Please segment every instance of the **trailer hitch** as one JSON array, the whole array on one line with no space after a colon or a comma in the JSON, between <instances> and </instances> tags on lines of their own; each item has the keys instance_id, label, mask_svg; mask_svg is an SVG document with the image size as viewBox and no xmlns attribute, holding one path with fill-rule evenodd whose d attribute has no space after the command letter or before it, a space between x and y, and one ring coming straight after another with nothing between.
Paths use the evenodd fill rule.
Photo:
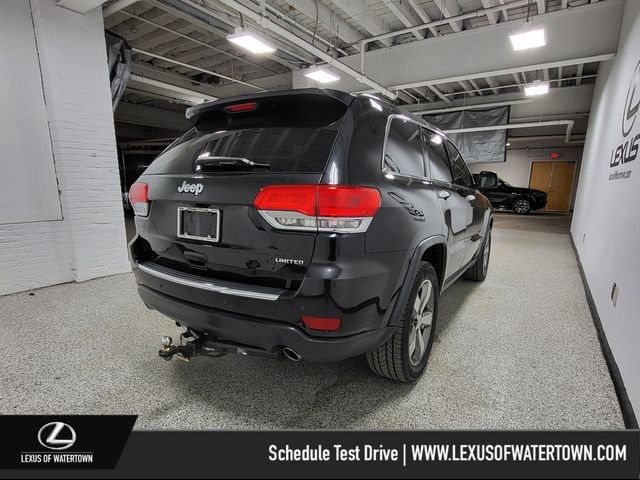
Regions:
<instances>
[{"instance_id":1,"label":"trailer hitch","mask_svg":"<svg viewBox=\"0 0 640 480\"><path fill-rule=\"evenodd\" d=\"M166 360L171 360L175 355L179 360L189 361L196 356L202 356L219 357L230 353L234 353L244 356L259 356L276 359L282 359L284 356L281 348L271 351L267 351L259 348L238 344L209 337L208 335L202 334L189 329L180 335L180 341L178 345L174 345L172 338L168 336L162 337L162 348L158 353L160 357Z\"/></svg>"}]
</instances>

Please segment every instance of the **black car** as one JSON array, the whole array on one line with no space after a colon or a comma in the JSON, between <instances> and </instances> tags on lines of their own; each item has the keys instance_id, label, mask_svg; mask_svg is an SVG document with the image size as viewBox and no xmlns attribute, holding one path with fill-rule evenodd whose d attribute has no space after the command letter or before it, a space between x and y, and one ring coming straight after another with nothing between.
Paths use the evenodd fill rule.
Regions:
<instances>
[{"instance_id":1,"label":"black car","mask_svg":"<svg viewBox=\"0 0 640 480\"><path fill-rule=\"evenodd\" d=\"M512 210L516 213L521 214L527 214L533 211L546 207L548 194L542 191L528 188L511 186L509 183L498 177L492 172L483 171L478 175L474 175L474 180L478 183L478 188L490 201L494 208Z\"/></svg>"},{"instance_id":2,"label":"black car","mask_svg":"<svg viewBox=\"0 0 640 480\"><path fill-rule=\"evenodd\" d=\"M149 308L155 309L187 328L178 346L165 336L160 355L168 359L177 354L188 359L196 354L219 355L229 352L295 360L336 361L364 353L374 372L401 381L414 381L425 368L433 340L440 294L460 276L479 281L485 278L489 262L492 215L489 201L476 189L471 175L455 146L440 131L373 96L318 89L303 89L230 98L189 108L187 115L194 127L159 156L132 187L129 197L134 209L137 234L130 244L130 254L140 296Z\"/></svg>"}]
</instances>

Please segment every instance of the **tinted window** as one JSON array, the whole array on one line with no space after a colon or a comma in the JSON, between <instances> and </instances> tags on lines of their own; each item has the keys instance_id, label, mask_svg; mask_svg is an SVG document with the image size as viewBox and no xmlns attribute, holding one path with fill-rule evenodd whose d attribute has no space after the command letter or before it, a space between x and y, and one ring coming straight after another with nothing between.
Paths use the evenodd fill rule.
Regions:
<instances>
[{"instance_id":1,"label":"tinted window","mask_svg":"<svg viewBox=\"0 0 640 480\"><path fill-rule=\"evenodd\" d=\"M384 165L385 169L391 172L420 177L424 176L424 166L420 133L420 126L412 122L396 118L392 118L385 148Z\"/></svg>"},{"instance_id":2,"label":"tinted window","mask_svg":"<svg viewBox=\"0 0 640 480\"><path fill-rule=\"evenodd\" d=\"M429 165L430 178L433 180L438 180L446 182L452 182L452 176L444 144L443 137L438 134L423 128L424 136L425 157Z\"/></svg>"},{"instance_id":3,"label":"tinted window","mask_svg":"<svg viewBox=\"0 0 640 480\"><path fill-rule=\"evenodd\" d=\"M449 153L450 160L454 178L453 183L467 187L473 187L473 182L472 177L461 155L451 142L447 141L447 149Z\"/></svg>"},{"instance_id":4,"label":"tinted window","mask_svg":"<svg viewBox=\"0 0 640 480\"><path fill-rule=\"evenodd\" d=\"M208 133L201 133L193 129L167 149L147 170L146 174L165 174L202 173L235 170L248 170L263 173L296 172L323 173L341 122L335 122L331 125L320 127L277 127L249 128ZM264 166L259 168L245 166L241 160L234 163L227 160L245 159Z\"/></svg>"}]
</instances>

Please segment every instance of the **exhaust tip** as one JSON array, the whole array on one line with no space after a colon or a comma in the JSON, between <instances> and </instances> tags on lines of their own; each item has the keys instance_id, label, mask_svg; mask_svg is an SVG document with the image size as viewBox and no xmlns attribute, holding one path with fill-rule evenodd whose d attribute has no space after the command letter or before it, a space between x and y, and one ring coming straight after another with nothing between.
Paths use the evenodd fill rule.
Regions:
<instances>
[{"instance_id":1,"label":"exhaust tip","mask_svg":"<svg viewBox=\"0 0 640 480\"><path fill-rule=\"evenodd\" d=\"M289 347L283 347L282 351L285 357L292 361L297 362L301 360L302 356L299 354L293 349Z\"/></svg>"}]
</instances>

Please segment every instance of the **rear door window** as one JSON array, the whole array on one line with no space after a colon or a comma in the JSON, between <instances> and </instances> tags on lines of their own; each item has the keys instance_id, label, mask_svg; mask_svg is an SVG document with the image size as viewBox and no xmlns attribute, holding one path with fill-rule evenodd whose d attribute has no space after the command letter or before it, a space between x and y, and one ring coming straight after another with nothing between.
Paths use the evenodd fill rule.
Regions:
<instances>
[{"instance_id":1,"label":"rear door window","mask_svg":"<svg viewBox=\"0 0 640 480\"><path fill-rule=\"evenodd\" d=\"M440 134L423 128L425 155L425 159L428 164L430 179L451 183L453 178L444 144L444 139Z\"/></svg>"},{"instance_id":2,"label":"rear door window","mask_svg":"<svg viewBox=\"0 0 640 480\"><path fill-rule=\"evenodd\" d=\"M410 121L394 117L391 120L385 146L384 155L384 165L385 171L405 175L421 177L425 175L422 149L422 145L419 125Z\"/></svg>"},{"instance_id":3,"label":"rear door window","mask_svg":"<svg viewBox=\"0 0 640 480\"><path fill-rule=\"evenodd\" d=\"M473 187L473 179L463 158L456 148L448 139L446 142L454 178L453 181L455 184L471 188Z\"/></svg>"}]
</instances>

